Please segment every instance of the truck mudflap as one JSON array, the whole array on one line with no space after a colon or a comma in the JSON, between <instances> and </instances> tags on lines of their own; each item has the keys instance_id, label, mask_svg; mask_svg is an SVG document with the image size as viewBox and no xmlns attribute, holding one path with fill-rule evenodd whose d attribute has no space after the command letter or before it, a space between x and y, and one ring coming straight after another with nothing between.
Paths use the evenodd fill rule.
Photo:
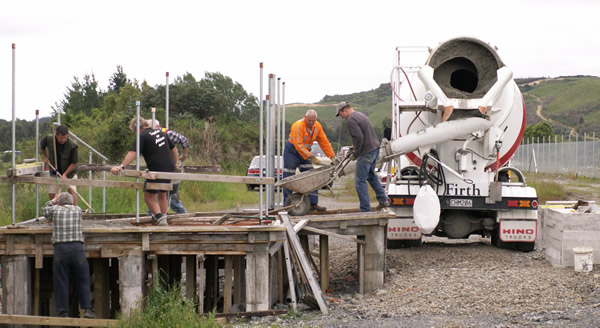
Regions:
<instances>
[{"instance_id":1,"label":"truck mudflap","mask_svg":"<svg viewBox=\"0 0 600 328\"><path fill-rule=\"evenodd\" d=\"M387 234L387 240L420 240L423 235L418 227L415 223L414 218L405 218L399 217L395 219L389 219L388 223Z\"/></svg>"},{"instance_id":2,"label":"truck mudflap","mask_svg":"<svg viewBox=\"0 0 600 328\"><path fill-rule=\"evenodd\" d=\"M537 220L523 219L500 219L499 226L499 237L502 242L535 242L537 235Z\"/></svg>"}]
</instances>

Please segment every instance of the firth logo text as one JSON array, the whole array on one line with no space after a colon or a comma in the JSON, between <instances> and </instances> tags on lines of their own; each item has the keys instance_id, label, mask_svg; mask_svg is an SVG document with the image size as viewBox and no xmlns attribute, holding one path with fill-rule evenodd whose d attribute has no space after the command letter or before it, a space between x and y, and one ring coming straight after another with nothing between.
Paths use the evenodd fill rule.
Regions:
<instances>
[{"instance_id":1,"label":"firth logo text","mask_svg":"<svg viewBox=\"0 0 600 328\"><path fill-rule=\"evenodd\" d=\"M479 188L477 188L474 183L468 187L463 187L459 188L457 183L450 183L452 184L447 184L446 190L446 194L448 195L459 196L481 196L481 192Z\"/></svg>"}]
</instances>

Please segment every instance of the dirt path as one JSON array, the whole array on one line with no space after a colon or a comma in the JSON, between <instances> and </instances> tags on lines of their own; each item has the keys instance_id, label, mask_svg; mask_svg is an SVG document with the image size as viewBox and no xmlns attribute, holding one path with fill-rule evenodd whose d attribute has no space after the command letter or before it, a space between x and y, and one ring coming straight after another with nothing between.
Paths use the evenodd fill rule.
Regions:
<instances>
[{"instance_id":1,"label":"dirt path","mask_svg":"<svg viewBox=\"0 0 600 328\"><path fill-rule=\"evenodd\" d=\"M576 136L577 133L575 128L569 126L562 123L557 122L551 119L545 117L542 113L543 105L541 105L542 101L540 98L532 94L528 94L533 97L541 104L537 106L536 113L536 115L541 119L550 123L553 125L557 125L569 129L570 133L570 135L575 136Z\"/></svg>"}]
</instances>

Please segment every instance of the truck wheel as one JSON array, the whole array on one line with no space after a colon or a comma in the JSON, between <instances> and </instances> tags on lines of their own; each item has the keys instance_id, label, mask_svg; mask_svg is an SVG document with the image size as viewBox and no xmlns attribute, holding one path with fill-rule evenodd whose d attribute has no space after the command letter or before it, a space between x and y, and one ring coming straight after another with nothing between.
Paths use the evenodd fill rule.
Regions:
<instances>
[{"instance_id":1,"label":"truck wheel","mask_svg":"<svg viewBox=\"0 0 600 328\"><path fill-rule=\"evenodd\" d=\"M500 233L499 229L495 229L492 231L491 238L491 244L499 248L506 249L510 248L509 245L501 240L499 235Z\"/></svg>"},{"instance_id":2,"label":"truck wheel","mask_svg":"<svg viewBox=\"0 0 600 328\"><path fill-rule=\"evenodd\" d=\"M417 240L406 240L405 243L406 247L420 247L422 244L422 238L421 238Z\"/></svg>"},{"instance_id":3,"label":"truck wheel","mask_svg":"<svg viewBox=\"0 0 600 328\"><path fill-rule=\"evenodd\" d=\"M420 247L422 244L422 238L421 238L417 240L388 240L387 243L387 248L390 249L397 249L407 247L405 248L416 247Z\"/></svg>"},{"instance_id":4,"label":"truck wheel","mask_svg":"<svg viewBox=\"0 0 600 328\"><path fill-rule=\"evenodd\" d=\"M387 243L387 248L390 249L398 249L403 247L403 240L389 240L388 238Z\"/></svg>"},{"instance_id":5,"label":"truck wheel","mask_svg":"<svg viewBox=\"0 0 600 328\"><path fill-rule=\"evenodd\" d=\"M535 242L518 242L516 246L517 249L522 252L530 252L534 250L535 248Z\"/></svg>"}]
</instances>

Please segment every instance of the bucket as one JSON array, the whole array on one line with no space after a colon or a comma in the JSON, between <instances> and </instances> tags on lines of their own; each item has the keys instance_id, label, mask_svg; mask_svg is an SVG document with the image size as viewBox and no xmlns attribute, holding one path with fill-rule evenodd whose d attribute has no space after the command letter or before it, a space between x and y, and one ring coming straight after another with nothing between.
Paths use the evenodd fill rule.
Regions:
<instances>
[{"instance_id":1,"label":"bucket","mask_svg":"<svg viewBox=\"0 0 600 328\"><path fill-rule=\"evenodd\" d=\"M574 270L577 272L591 272L593 269L593 248L589 247L582 246L573 248L574 258Z\"/></svg>"}]
</instances>

